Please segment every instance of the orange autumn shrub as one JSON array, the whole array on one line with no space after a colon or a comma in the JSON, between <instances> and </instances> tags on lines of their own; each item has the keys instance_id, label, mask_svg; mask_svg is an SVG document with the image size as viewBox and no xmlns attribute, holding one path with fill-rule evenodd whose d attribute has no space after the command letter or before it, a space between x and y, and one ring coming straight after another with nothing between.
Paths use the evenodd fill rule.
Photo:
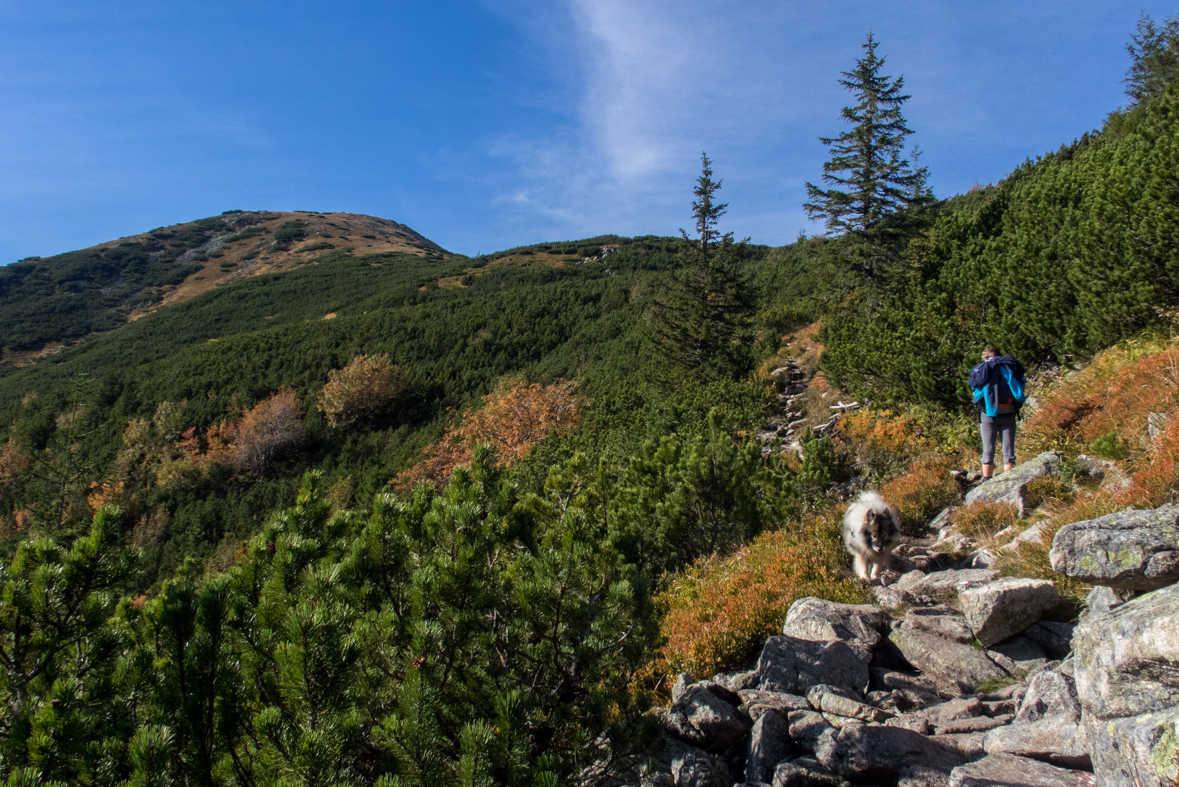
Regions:
<instances>
[{"instance_id":1,"label":"orange autumn shrub","mask_svg":"<svg viewBox=\"0 0 1179 787\"><path fill-rule=\"evenodd\" d=\"M1145 508L1156 507L1172 501L1179 486L1179 409L1170 412L1165 424L1149 448L1135 462L1135 471L1131 476L1129 486L1114 493L1114 498L1124 505Z\"/></svg>"},{"instance_id":2,"label":"orange autumn shrub","mask_svg":"<svg viewBox=\"0 0 1179 787\"><path fill-rule=\"evenodd\" d=\"M879 492L900 514L902 531L908 533L918 532L941 510L958 502L960 493L957 481L949 474L953 463L948 457L934 456L913 462L906 474L882 486Z\"/></svg>"},{"instance_id":3,"label":"orange autumn shrub","mask_svg":"<svg viewBox=\"0 0 1179 787\"><path fill-rule=\"evenodd\" d=\"M658 599L665 611L662 627L664 642L651 668L659 681L672 677L684 670L700 677L742 667L753 660L768 636L779 632L791 603L802 597L815 596L845 603L865 603L868 595L863 585L849 575L839 533L842 506L810 516L794 530L765 533L730 557L706 559L685 570Z\"/></svg>"},{"instance_id":4,"label":"orange autumn shrub","mask_svg":"<svg viewBox=\"0 0 1179 787\"><path fill-rule=\"evenodd\" d=\"M895 476L919 457L934 451L935 444L925 436L922 426L912 414L896 413L890 410L865 409L848 413L840 421L840 439L857 466L866 471L871 478L878 480Z\"/></svg>"},{"instance_id":5,"label":"orange autumn shrub","mask_svg":"<svg viewBox=\"0 0 1179 787\"><path fill-rule=\"evenodd\" d=\"M5 445L0 450L0 495L15 483L28 466L30 460L18 451L14 438L10 437Z\"/></svg>"},{"instance_id":6,"label":"orange autumn shrub","mask_svg":"<svg viewBox=\"0 0 1179 787\"><path fill-rule=\"evenodd\" d=\"M531 383L504 378L492 393L484 397L484 406L480 410L465 413L459 423L447 431L441 439L424 450L422 461L401 473L389 482L397 491L409 491L425 479L440 487L445 484L456 466L469 464L475 447L488 442L494 448L497 465L508 466L553 432L560 434L574 429L581 423L588 401L576 392L574 382L559 379L549 384Z\"/></svg>"},{"instance_id":7,"label":"orange autumn shrub","mask_svg":"<svg viewBox=\"0 0 1179 787\"><path fill-rule=\"evenodd\" d=\"M1179 407L1179 347L1174 343L1128 342L1100 353L1086 368L1061 380L1040 396L1035 412L1024 423L1021 437L1022 449L1033 453L1049 449L1082 450L1092 442L1112 433L1118 435L1133 449L1143 449L1150 413L1167 412Z\"/></svg>"},{"instance_id":8,"label":"orange autumn shrub","mask_svg":"<svg viewBox=\"0 0 1179 787\"><path fill-rule=\"evenodd\" d=\"M302 411L293 388L284 387L245 412L239 420L224 421L208 429L202 437L192 427L183 432L176 447L190 465L197 468L209 465L225 465L238 474L265 475L279 455L302 444L305 438Z\"/></svg>"}]
</instances>

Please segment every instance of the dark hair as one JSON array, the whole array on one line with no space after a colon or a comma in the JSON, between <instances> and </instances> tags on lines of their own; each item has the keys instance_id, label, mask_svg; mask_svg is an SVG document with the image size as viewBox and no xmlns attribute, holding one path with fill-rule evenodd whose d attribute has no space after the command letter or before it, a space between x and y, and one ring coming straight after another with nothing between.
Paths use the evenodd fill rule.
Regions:
<instances>
[{"instance_id":1,"label":"dark hair","mask_svg":"<svg viewBox=\"0 0 1179 787\"><path fill-rule=\"evenodd\" d=\"M998 349L992 345L987 345L984 349L982 353L984 358L991 357L997 357L1001 355Z\"/></svg>"}]
</instances>

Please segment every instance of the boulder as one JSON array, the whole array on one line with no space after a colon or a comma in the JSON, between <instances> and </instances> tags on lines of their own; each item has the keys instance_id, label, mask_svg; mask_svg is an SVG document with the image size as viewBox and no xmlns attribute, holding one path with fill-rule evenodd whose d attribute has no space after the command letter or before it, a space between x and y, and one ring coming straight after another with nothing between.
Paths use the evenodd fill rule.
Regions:
<instances>
[{"instance_id":1,"label":"boulder","mask_svg":"<svg viewBox=\"0 0 1179 787\"><path fill-rule=\"evenodd\" d=\"M1092 774L1064 769L1026 758L1004 754L992 754L980 760L955 768L951 774L949 787L1097 787Z\"/></svg>"},{"instance_id":2,"label":"boulder","mask_svg":"<svg viewBox=\"0 0 1179 787\"><path fill-rule=\"evenodd\" d=\"M1051 718L1029 724L1013 724L994 729L987 733L984 743L985 751L989 754L1001 753L1031 758L1066 768L1092 769L1093 762L1086 744L1087 739L1082 725L1059 718Z\"/></svg>"},{"instance_id":3,"label":"boulder","mask_svg":"<svg viewBox=\"0 0 1179 787\"><path fill-rule=\"evenodd\" d=\"M1104 722L1092 722L1087 725L1088 739L1092 753L1095 775L1101 785L1143 785L1149 787L1171 787L1179 782L1179 764L1175 759L1179 750L1179 707L1173 707L1165 711Z\"/></svg>"},{"instance_id":4,"label":"boulder","mask_svg":"<svg viewBox=\"0 0 1179 787\"><path fill-rule=\"evenodd\" d=\"M679 700L690 686L695 685L696 681L690 673L680 672L672 688L672 699L673 703Z\"/></svg>"},{"instance_id":5,"label":"boulder","mask_svg":"<svg viewBox=\"0 0 1179 787\"><path fill-rule=\"evenodd\" d=\"M823 685L817 685L808 690L807 699L814 709L827 714L869 722L883 722L893 715L880 709L848 697L831 687Z\"/></svg>"},{"instance_id":6,"label":"boulder","mask_svg":"<svg viewBox=\"0 0 1179 787\"><path fill-rule=\"evenodd\" d=\"M813 752L820 738L833 727L822 714L814 711L803 710L790 712L787 717L790 737L797 746L809 752Z\"/></svg>"},{"instance_id":7,"label":"boulder","mask_svg":"<svg viewBox=\"0 0 1179 787\"><path fill-rule=\"evenodd\" d=\"M880 668L874 665L871 669L873 686L885 691L895 693L901 693L913 708L921 708L941 702L943 698L936 685L930 680L924 677Z\"/></svg>"},{"instance_id":8,"label":"boulder","mask_svg":"<svg viewBox=\"0 0 1179 787\"><path fill-rule=\"evenodd\" d=\"M778 765L773 776L772 787L844 787L848 784L843 779L822 767L814 757L804 756Z\"/></svg>"},{"instance_id":9,"label":"boulder","mask_svg":"<svg viewBox=\"0 0 1179 787\"><path fill-rule=\"evenodd\" d=\"M1056 475L1059 470L1062 457L1061 452L1049 451L1041 454L1035 458L980 484L966 494L965 502L968 506L979 502L1002 503L1010 503L1016 506L1018 514L1022 518L1028 511L1028 501L1026 491L1028 484L1039 478Z\"/></svg>"},{"instance_id":10,"label":"boulder","mask_svg":"<svg viewBox=\"0 0 1179 787\"><path fill-rule=\"evenodd\" d=\"M785 717L792 710L810 710L811 706L805 697L788 693L757 690L742 690L738 693L745 711L754 721L767 711L772 710L777 712Z\"/></svg>"},{"instance_id":11,"label":"boulder","mask_svg":"<svg viewBox=\"0 0 1179 787\"><path fill-rule=\"evenodd\" d=\"M1081 724L1081 709L1073 679L1063 671L1044 669L1032 675L1012 725L988 733L985 744L986 751L991 754L1000 753L1029 757L1063 767L1088 769L1092 766Z\"/></svg>"},{"instance_id":12,"label":"boulder","mask_svg":"<svg viewBox=\"0 0 1179 787\"><path fill-rule=\"evenodd\" d=\"M977 639L983 646L988 647L1021 632L1040 619L1043 613L1057 603L1059 597L1054 583L1048 580L1007 577L986 584L963 590L958 596L966 621Z\"/></svg>"},{"instance_id":13,"label":"boulder","mask_svg":"<svg viewBox=\"0 0 1179 787\"><path fill-rule=\"evenodd\" d=\"M947 723L936 730L937 734L959 734L987 732L1010 724L1014 717L1011 713L993 717L982 716Z\"/></svg>"},{"instance_id":14,"label":"boulder","mask_svg":"<svg viewBox=\"0 0 1179 787\"><path fill-rule=\"evenodd\" d=\"M820 642L783 635L768 638L760 656L757 667L761 689L791 693L804 692L813 685L826 684L863 695L868 681L868 666L859 652L843 641Z\"/></svg>"},{"instance_id":15,"label":"boulder","mask_svg":"<svg viewBox=\"0 0 1179 787\"><path fill-rule=\"evenodd\" d=\"M719 753L744 740L752 725L748 718L741 714L731 705L718 698L708 690L698 685L687 688L679 699L672 704L666 716L666 727L669 734L685 743Z\"/></svg>"},{"instance_id":16,"label":"boulder","mask_svg":"<svg viewBox=\"0 0 1179 787\"><path fill-rule=\"evenodd\" d=\"M991 569L956 569L936 572L927 575L911 572L901 577L896 584L899 589L918 595L927 595L935 599L953 601L962 591L994 581L998 576L998 571Z\"/></svg>"},{"instance_id":17,"label":"boulder","mask_svg":"<svg viewBox=\"0 0 1179 787\"><path fill-rule=\"evenodd\" d=\"M881 609L870 605L848 605L811 597L796 600L790 607L781 633L798 639L822 642L837 640L845 642L857 653L866 664L871 660L872 650L882 637L881 632L886 630L887 617Z\"/></svg>"},{"instance_id":18,"label":"boulder","mask_svg":"<svg viewBox=\"0 0 1179 787\"><path fill-rule=\"evenodd\" d=\"M994 645L987 651L987 655L1001 667L1014 676L1024 676L1046 666L1049 660L1045 651L1035 640L1022 634L1008 638Z\"/></svg>"},{"instance_id":19,"label":"boulder","mask_svg":"<svg viewBox=\"0 0 1179 787\"><path fill-rule=\"evenodd\" d=\"M942 774L942 784L947 779L951 771L965 761L961 754L938 745L919 733L896 727L856 724L849 723L836 733L828 733L821 737L816 747L815 756L824 767L856 783L866 784L895 782L906 772Z\"/></svg>"},{"instance_id":20,"label":"boulder","mask_svg":"<svg viewBox=\"0 0 1179 787\"><path fill-rule=\"evenodd\" d=\"M1051 520L1043 520L1031 526L1017 535L1013 540L1001 547L1001 551L1008 552L1017 552L1021 546L1027 544L1043 544L1051 524Z\"/></svg>"},{"instance_id":21,"label":"boulder","mask_svg":"<svg viewBox=\"0 0 1179 787\"><path fill-rule=\"evenodd\" d=\"M1086 595L1085 607L1081 614L1080 622L1084 623L1094 616L1104 614L1134 598L1137 594L1137 591L1116 589L1105 586L1096 586Z\"/></svg>"},{"instance_id":22,"label":"boulder","mask_svg":"<svg viewBox=\"0 0 1179 787\"><path fill-rule=\"evenodd\" d=\"M986 755L984 747L985 733L963 733L959 734L939 734L931 736L932 741L942 747L958 753L968 762L974 761L982 758Z\"/></svg>"},{"instance_id":23,"label":"boulder","mask_svg":"<svg viewBox=\"0 0 1179 787\"><path fill-rule=\"evenodd\" d=\"M904 624L909 627L927 631L957 642L965 642L975 636L964 615L960 612L950 607L943 605L910 609L904 617Z\"/></svg>"},{"instance_id":24,"label":"boulder","mask_svg":"<svg viewBox=\"0 0 1179 787\"><path fill-rule=\"evenodd\" d=\"M785 717L772 710L766 710L753 725L745 752L745 781L749 783L768 783L773 779L776 765L797 752L789 734L789 726Z\"/></svg>"},{"instance_id":25,"label":"boulder","mask_svg":"<svg viewBox=\"0 0 1179 787\"><path fill-rule=\"evenodd\" d=\"M698 683L699 686L707 690L716 697L736 708L740 707L742 701L738 693L724 685L710 680L703 680Z\"/></svg>"},{"instance_id":26,"label":"boulder","mask_svg":"<svg viewBox=\"0 0 1179 787\"><path fill-rule=\"evenodd\" d=\"M1173 585L1138 597L1077 627L1074 637L1076 688L1083 710L1098 721L1164 711L1179 706L1179 585Z\"/></svg>"},{"instance_id":27,"label":"boulder","mask_svg":"<svg viewBox=\"0 0 1179 787\"><path fill-rule=\"evenodd\" d=\"M1130 590L1149 591L1179 582L1179 505L1168 505L1154 510L1128 510L1094 519L1065 525L1056 533L1050 554L1053 570L1090 584Z\"/></svg>"},{"instance_id":28,"label":"boulder","mask_svg":"<svg viewBox=\"0 0 1179 787\"><path fill-rule=\"evenodd\" d=\"M988 682L1002 681L1009 678L1008 673L987 657L985 653L968 645L940 636L931 632L902 625L893 631L890 638L902 652L907 660L944 690L953 693L972 693Z\"/></svg>"},{"instance_id":29,"label":"boulder","mask_svg":"<svg viewBox=\"0 0 1179 787\"><path fill-rule=\"evenodd\" d=\"M712 678L713 682L721 685L733 692L738 692L749 689L755 689L758 681L758 676L756 670L747 670L749 671L726 673L719 673Z\"/></svg>"},{"instance_id":30,"label":"boulder","mask_svg":"<svg viewBox=\"0 0 1179 787\"><path fill-rule=\"evenodd\" d=\"M932 604L932 600L928 596L918 595L901 590L894 586L887 586L882 585L871 587L877 603L881 608L889 612L895 612L907 607L917 607Z\"/></svg>"},{"instance_id":31,"label":"boulder","mask_svg":"<svg viewBox=\"0 0 1179 787\"><path fill-rule=\"evenodd\" d=\"M727 765L723 758L690 746L682 746L675 749L671 761L671 771L676 787L730 787L732 782Z\"/></svg>"}]
</instances>

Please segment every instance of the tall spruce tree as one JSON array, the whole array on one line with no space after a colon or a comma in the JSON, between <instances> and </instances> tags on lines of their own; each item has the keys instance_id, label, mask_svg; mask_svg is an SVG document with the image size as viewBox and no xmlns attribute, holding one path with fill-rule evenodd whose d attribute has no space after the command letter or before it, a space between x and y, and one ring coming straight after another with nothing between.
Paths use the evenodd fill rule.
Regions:
<instances>
[{"instance_id":1,"label":"tall spruce tree","mask_svg":"<svg viewBox=\"0 0 1179 787\"><path fill-rule=\"evenodd\" d=\"M857 103L842 110L842 118L853 126L834 138L819 138L832 152L831 158L823 165L823 179L826 189L807 183L808 200L803 206L811 218L824 218L828 229L861 241L855 267L871 281L877 277L899 241L911 234L911 223L897 218L906 209L929 205L933 199L926 184L928 169L911 164L904 156L906 138L912 133L902 113L903 104L911 97L903 93L904 76L893 78L881 73L886 60L876 54L878 43L870 32L864 47L866 53L851 71L844 72L840 84L855 95Z\"/></svg>"},{"instance_id":2,"label":"tall spruce tree","mask_svg":"<svg viewBox=\"0 0 1179 787\"><path fill-rule=\"evenodd\" d=\"M736 243L731 233L720 233L716 225L728 206L715 200L722 183L713 179L712 161L702 153L702 172L694 189L693 213L698 238L693 238L681 229L686 245L680 255L682 263L664 297L659 300L652 327L661 354L660 375L679 376L686 372L697 378L710 379L740 375L749 369L749 319L753 306L752 298L739 270L739 263L746 250L748 238Z\"/></svg>"}]
</instances>

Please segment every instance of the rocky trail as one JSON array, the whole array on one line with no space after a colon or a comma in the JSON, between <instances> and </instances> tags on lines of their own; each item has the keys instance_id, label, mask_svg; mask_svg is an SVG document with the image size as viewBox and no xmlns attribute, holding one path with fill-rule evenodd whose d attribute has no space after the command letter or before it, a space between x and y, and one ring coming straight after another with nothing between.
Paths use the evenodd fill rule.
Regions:
<instances>
[{"instance_id":1,"label":"rocky trail","mask_svg":"<svg viewBox=\"0 0 1179 787\"><path fill-rule=\"evenodd\" d=\"M946 524L945 511L931 522L936 545L905 544L894 555L893 570L875 590L877 605L845 605L815 598L801 598L790 607L780 635L768 639L754 669L700 680L680 674L670 706L661 712L668 742L642 782L651 787L727 787L740 784L803 787L847 785L1066 787L1176 787L1179 775L1179 505L1149 511L1129 511L1061 527L1052 544L1053 569L1094 585L1078 622L1052 620L1060 603L1052 581L998 576L991 556ZM1023 509L1030 481L1059 471L1060 457L1050 452L969 490L963 503L1009 501Z\"/></svg>"}]
</instances>

